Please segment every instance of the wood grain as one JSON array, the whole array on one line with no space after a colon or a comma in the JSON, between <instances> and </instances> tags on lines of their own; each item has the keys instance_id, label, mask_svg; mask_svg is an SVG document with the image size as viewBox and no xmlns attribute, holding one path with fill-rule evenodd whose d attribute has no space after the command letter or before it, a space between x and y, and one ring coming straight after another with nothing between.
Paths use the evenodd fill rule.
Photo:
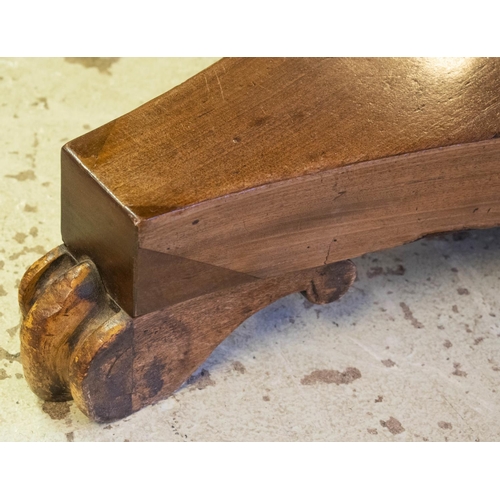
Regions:
<instances>
[{"instance_id":1,"label":"wood grain","mask_svg":"<svg viewBox=\"0 0 500 500\"><path fill-rule=\"evenodd\" d=\"M224 59L176 88L128 114L67 144L63 149L63 186L62 239L74 255L92 257L111 296L133 317L246 282L318 266L409 242L429 233L499 225L500 119L500 59L293 59Z\"/></svg>"},{"instance_id":2,"label":"wood grain","mask_svg":"<svg viewBox=\"0 0 500 500\"><path fill-rule=\"evenodd\" d=\"M430 233L500 225L500 140L496 139L472 144L453 146L343 167L261 187L199 204L139 224L139 247L175 255L257 277L269 277L296 270L320 265L407 243Z\"/></svg>"},{"instance_id":3,"label":"wood grain","mask_svg":"<svg viewBox=\"0 0 500 500\"><path fill-rule=\"evenodd\" d=\"M118 203L112 194L94 178L90 172L63 149L61 155L61 234L66 245L76 257L90 256L100 272L107 289L115 299L124 309L131 312L134 307L134 271L137 248L137 229L127 210Z\"/></svg>"},{"instance_id":4,"label":"wood grain","mask_svg":"<svg viewBox=\"0 0 500 500\"><path fill-rule=\"evenodd\" d=\"M356 276L354 263L348 261L344 261L277 277L239 285L231 289L204 295L134 319L134 329L133 338L134 352L132 368L134 389L131 398L131 406L134 411L168 396L184 382L189 376L232 331L247 318L262 308L284 296L297 291L304 291L307 298L316 303L322 304L336 300L346 293Z\"/></svg>"},{"instance_id":5,"label":"wood grain","mask_svg":"<svg viewBox=\"0 0 500 500\"><path fill-rule=\"evenodd\" d=\"M429 149L490 139L500 133L499 113L500 63L499 59L467 59L347 58L245 58L221 60L181 85L124 116L69 143L65 149L76 157L127 207L140 219L146 219L197 203L270 183L356 163Z\"/></svg>"},{"instance_id":6,"label":"wood grain","mask_svg":"<svg viewBox=\"0 0 500 500\"><path fill-rule=\"evenodd\" d=\"M312 302L323 304L336 300L346 293L356 276L354 265L349 261L341 262L265 280L258 280L192 299L138 318L131 318L112 301L106 293L94 264L87 259L77 260L62 246L47 254L43 272L35 272L42 267L41 262L36 262L24 277L26 296L20 295L20 304L30 303L24 314L21 331L21 358L27 382L35 393L44 400L61 401L72 399L83 412L95 421L109 421L125 417L149 404L169 396L201 365L215 348L245 319L277 299L300 290ZM29 290L36 290L36 299L29 303ZM68 265L62 266L57 262L64 254Z\"/></svg>"}]
</instances>

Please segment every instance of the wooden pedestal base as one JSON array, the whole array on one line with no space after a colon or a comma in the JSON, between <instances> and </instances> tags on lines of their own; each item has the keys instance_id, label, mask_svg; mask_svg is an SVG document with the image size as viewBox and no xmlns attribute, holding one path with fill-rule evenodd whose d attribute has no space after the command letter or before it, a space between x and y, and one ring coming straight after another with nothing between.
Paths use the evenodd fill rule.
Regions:
<instances>
[{"instance_id":1,"label":"wooden pedestal base","mask_svg":"<svg viewBox=\"0 0 500 500\"><path fill-rule=\"evenodd\" d=\"M346 259L410 242L431 233L500 226L500 59L459 59L446 62L426 59L244 59L225 59L149 103L64 145L61 158L61 230L64 247L57 248L28 269L19 292L24 317L21 352L27 380L35 392L44 399L61 400L73 397L80 408L93 419L103 421L121 418L172 393L244 319L284 295L301 290L311 302L325 303L339 298L354 280L354 265Z\"/></svg>"},{"instance_id":2,"label":"wooden pedestal base","mask_svg":"<svg viewBox=\"0 0 500 500\"><path fill-rule=\"evenodd\" d=\"M122 418L146 406L169 396L201 365L220 342L248 317L278 299L291 293L301 291L312 303L323 304L336 300L344 294L355 279L355 266L350 260L239 285L192 299L136 318L129 317L106 293L95 265L88 257L77 260L61 245L33 264L26 273L20 286L19 299L24 319L21 332L21 356L26 378L34 392L43 400L62 401L73 398L80 409L92 419L103 422Z\"/></svg>"}]
</instances>

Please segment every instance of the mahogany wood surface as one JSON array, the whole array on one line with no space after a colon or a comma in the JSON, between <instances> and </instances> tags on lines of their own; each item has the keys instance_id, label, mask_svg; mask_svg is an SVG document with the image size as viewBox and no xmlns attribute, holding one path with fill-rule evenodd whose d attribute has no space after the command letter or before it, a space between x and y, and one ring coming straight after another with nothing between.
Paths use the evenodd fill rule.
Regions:
<instances>
[{"instance_id":1,"label":"mahogany wood surface","mask_svg":"<svg viewBox=\"0 0 500 500\"><path fill-rule=\"evenodd\" d=\"M224 59L184 83L124 116L66 144L62 151L62 236L65 243L29 268L20 286L20 303L23 314L22 357L29 384L41 398L58 400L73 397L84 413L101 421L119 418L172 394L243 319L285 294L303 290L311 301L323 303L339 298L354 280L354 267L347 259L369 252L400 245L434 232L500 226L500 59L253 59Z\"/></svg>"},{"instance_id":2,"label":"mahogany wood surface","mask_svg":"<svg viewBox=\"0 0 500 500\"><path fill-rule=\"evenodd\" d=\"M138 284L137 311L142 315L151 307L176 301L189 290L196 295L196 282L185 280L182 292L166 283L163 276L154 272L154 268L144 266L141 258L144 252L154 251L165 260L165 269L172 255L232 271L234 280L265 278L346 259L409 242L431 233L500 225L500 139L454 146L362 163L272 184L196 205L142 223L139 232L138 271L143 279ZM156 289L157 302L150 302L143 292L148 282Z\"/></svg>"},{"instance_id":3,"label":"mahogany wood surface","mask_svg":"<svg viewBox=\"0 0 500 500\"><path fill-rule=\"evenodd\" d=\"M405 243L433 232L500 225L499 204L498 136L500 132L500 59L250 59L223 59L185 83L124 116L67 144L62 151L62 233L65 244L77 256L88 255L94 260L112 297L133 317L231 286L320 265Z\"/></svg>"},{"instance_id":4,"label":"mahogany wood surface","mask_svg":"<svg viewBox=\"0 0 500 500\"><path fill-rule=\"evenodd\" d=\"M183 207L258 186L365 161L429 149L490 139L500 133L499 112L500 61L496 59L463 59L459 60L384 58L367 59L363 58L238 58L221 60L179 86L121 117L68 143L65 148L83 163L116 198L140 220L164 214Z\"/></svg>"},{"instance_id":5,"label":"mahogany wood surface","mask_svg":"<svg viewBox=\"0 0 500 500\"><path fill-rule=\"evenodd\" d=\"M109 421L124 417L173 393L241 322L262 308L290 293L301 291L312 303L323 304L336 300L346 293L356 276L354 265L349 260L264 280L244 284L219 292L209 294L136 318L131 318L112 301L106 293L94 264L88 259L77 261L62 245L34 263L23 277L19 292L19 299L23 317L21 333L21 357L26 379L35 393L44 400L61 401L72 399L85 414L97 421Z\"/></svg>"}]
</instances>

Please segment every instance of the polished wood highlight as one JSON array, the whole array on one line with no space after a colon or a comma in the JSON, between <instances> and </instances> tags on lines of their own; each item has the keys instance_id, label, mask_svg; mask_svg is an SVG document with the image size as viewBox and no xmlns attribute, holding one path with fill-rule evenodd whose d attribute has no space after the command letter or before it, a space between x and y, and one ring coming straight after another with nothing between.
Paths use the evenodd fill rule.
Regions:
<instances>
[{"instance_id":1,"label":"polished wood highlight","mask_svg":"<svg viewBox=\"0 0 500 500\"><path fill-rule=\"evenodd\" d=\"M140 219L146 219L197 203L267 184L356 163L429 149L490 139L499 134L499 100L500 62L496 59L326 58L237 58L221 60L179 86L121 117L68 143L65 149L81 161L119 201Z\"/></svg>"}]
</instances>

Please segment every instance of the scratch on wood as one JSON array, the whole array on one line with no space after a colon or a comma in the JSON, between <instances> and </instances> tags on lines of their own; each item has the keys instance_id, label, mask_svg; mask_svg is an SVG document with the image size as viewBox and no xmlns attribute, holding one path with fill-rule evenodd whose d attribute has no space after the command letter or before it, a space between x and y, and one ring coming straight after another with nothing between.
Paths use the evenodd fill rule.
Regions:
<instances>
[{"instance_id":1,"label":"scratch on wood","mask_svg":"<svg viewBox=\"0 0 500 500\"><path fill-rule=\"evenodd\" d=\"M328 247L327 253L326 257L324 261L324 265L326 265L330 254L332 244L337 241L335 240L337 239L333 238L330 243Z\"/></svg>"},{"instance_id":2,"label":"scratch on wood","mask_svg":"<svg viewBox=\"0 0 500 500\"><path fill-rule=\"evenodd\" d=\"M220 90L222 98L222 100L225 100L222 88L221 83L218 76L217 72L215 72L216 77Z\"/></svg>"},{"instance_id":3,"label":"scratch on wood","mask_svg":"<svg viewBox=\"0 0 500 500\"><path fill-rule=\"evenodd\" d=\"M345 191L340 191L333 199L332 201L334 201L341 197L342 196L347 192Z\"/></svg>"}]
</instances>

